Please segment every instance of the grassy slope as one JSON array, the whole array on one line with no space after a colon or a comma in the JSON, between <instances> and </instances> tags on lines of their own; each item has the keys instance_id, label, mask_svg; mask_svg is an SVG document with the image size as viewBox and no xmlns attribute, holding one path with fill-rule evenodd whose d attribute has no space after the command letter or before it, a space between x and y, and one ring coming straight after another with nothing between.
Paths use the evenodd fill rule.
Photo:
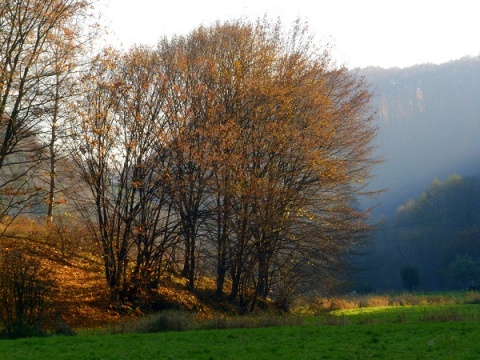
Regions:
<instances>
[{"instance_id":1,"label":"grassy slope","mask_svg":"<svg viewBox=\"0 0 480 360\"><path fill-rule=\"evenodd\" d=\"M74 337L51 337L0 341L0 354L2 359L192 359L352 359L480 359L480 343L477 336L480 332L479 311L477 304L433 307L397 307L384 310L335 313L326 317L309 318L305 326L296 326L250 329L204 330L150 334L135 334L103 335L87 334Z\"/></svg>"}]
</instances>

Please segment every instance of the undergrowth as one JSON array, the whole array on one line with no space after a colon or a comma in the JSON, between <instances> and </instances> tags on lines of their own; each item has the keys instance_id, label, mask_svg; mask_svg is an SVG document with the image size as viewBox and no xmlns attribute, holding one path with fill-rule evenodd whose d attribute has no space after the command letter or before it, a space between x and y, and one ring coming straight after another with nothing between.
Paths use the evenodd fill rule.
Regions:
<instances>
[{"instance_id":1,"label":"undergrowth","mask_svg":"<svg viewBox=\"0 0 480 360\"><path fill-rule=\"evenodd\" d=\"M144 316L137 319L131 319L120 323L106 331L113 333L151 333L167 331L209 330L216 329L262 328L268 327L289 326L298 326L303 325L303 318L299 316L287 315L269 314L269 313L245 316L229 316L222 314L215 314L207 318L200 317L195 313L177 310L166 310L158 313Z\"/></svg>"},{"instance_id":2,"label":"undergrowth","mask_svg":"<svg viewBox=\"0 0 480 360\"><path fill-rule=\"evenodd\" d=\"M414 306L447 305L480 304L480 292L454 292L456 293L418 294L411 293L397 294L375 295L353 295L342 297L318 297L307 299L298 299L292 310L292 314L305 315L321 315L326 314L332 311L341 310L398 306Z\"/></svg>"}]
</instances>

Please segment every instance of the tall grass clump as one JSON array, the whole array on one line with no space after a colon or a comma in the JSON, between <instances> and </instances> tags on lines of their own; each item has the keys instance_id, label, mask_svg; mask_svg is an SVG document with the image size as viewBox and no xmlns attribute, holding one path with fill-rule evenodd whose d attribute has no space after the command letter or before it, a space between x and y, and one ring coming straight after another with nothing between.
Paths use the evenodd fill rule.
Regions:
<instances>
[{"instance_id":1,"label":"tall grass clump","mask_svg":"<svg viewBox=\"0 0 480 360\"><path fill-rule=\"evenodd\" d=\"M480 304L480 292L476 291L470 291L465 294L464 299L465 304Z\"/></svg>"},{"instance_id":2,"label":"tall grass clump","mask_svg":"<svg viewBox=\"0 0 480 360\"><path fill-rule=\"evenodd\" d=\"M286 326L298 326L303 325L303 319L299 316L271 314L258 314L260 315L238 316L215 315L209 319L204 320L200 322L198 328L201 329L227 329L250 328L260 328Z\"/></svg>"},{"instance_id":3,"label":"tall grass clump","mask_svg":"<svg viewBox=\"0 0 480 360\"><path fill-rule=\"evenodd\" d=\"M183 331L192 330L196 328L195 314L189 312L178 310L166 310L153 314L146 315L134 320L129 320L121 323L113 329L113 333L152 333L168 331Z\"/></svg>"},{"instance_id":4,"label":"tall grass clump","mask_svg":"<svg viewBox=\"0 0 480 360\"><path fill-rule=\"evenodd\" d=\"M296 326L303 325L303 319L299 316L271 314L263 314L243 316L239 315L234 316L230 316L223 314L214 314L207 318L199 317L196 313L177 310L167 310L152 314L146 315L137 319L123 322L112 329L111 333L152 333L170 331L204 330L225 329L258 328L285 326Z\"/></svg>"}]
</instances>

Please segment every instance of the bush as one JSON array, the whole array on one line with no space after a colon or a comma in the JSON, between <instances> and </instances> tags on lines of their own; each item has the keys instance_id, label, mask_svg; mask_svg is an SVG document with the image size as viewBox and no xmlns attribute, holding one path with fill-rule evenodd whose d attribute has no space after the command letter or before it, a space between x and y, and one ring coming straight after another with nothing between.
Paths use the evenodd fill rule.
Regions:
<instances>
[{"instance_id":1,"label":"bush","mask_svg":"<svg viewBox=\"0 0 480 360\"><path fill-rule=\"evenodd\" d=\"M151 333L167 331L207 330L218 329L257 328L284 326L298 326L303 324L303 318L298 316L281 316L277 314L269 314L242 316L227 316L223 314L219 314L207 319L199 319L197 314L179 310L166 310L157 313L148 315L137 319L124 322L112 330L113 333Z\"/></svg>"},{"instance_id":2,"label":"bush","mask_svg":"<svg viewBox=\"0 0 480 360\"><path fill-rule=\"evenodd\" d=\"M195 327L195 319L194 314L185 311L177 310L166 310L154 314L148 315L139 319L122 323L115 331L122 333L153 333L167 331L180 331L193 330Z\"/></svg>"},{"instance_id":3,"label":"bush","mask_svg":"<svg viewBox=\"0 0 480 360\"><path fill-rule=\"evenodd\" d=\"M480 294L477 292L469 292L465 294L464 301L465 304L480 304Z\"/></svg>"},{"instance_id":4,"label":"bush","mask_svg":"<svg viewBox=\"0 0 480 360\"><path fill-rule=\"evenodd\" d=\"M410 265L405 265L407 266L402 267L400 271L400 275L402 282L403 285L408 291L413 292L413 291L420 283L420 274L418 268L414 266Z\"/></svg>"},{"instance_id":5,"label":"bush","mask_svg":"<svg viewBox=\"0 0 480 360\"><path fill-rule=\"evenodd\" d=\"M202 322L199 326L200 329L227 329L250 328L259 328L285 326L298 326L303 324L303 319L298 316L281 316L277 314L266 314L262 315L238 316L229 317L227 316L217 316Z\"/></svg>"},{"instance_id":6,"label":"bush","mask_svg":"<svg viewBox=\"0 0 480 360\"><path fill-rule=\"evenodd\" d=\"M42 335L44 332L44 323L52 314L53 307L50 298L54 284L50 277L50 272L41 266L40 261L34 257L28 256L18 249L12 250L3 250L0 259L0 322L3 324L5 333L9 337L21 337Z\"/></svg>"},{"instance_id":7,"label":"bush","mask_svg":"<svg viewBox=\"0 0 480 360\"><path fill-rule=\"evenodd\" d=\"M467 254L463 256L457 256L455 260L449 265L450 279L452 284L457 288L466 288L466 287L476 283L476 282L480 277L480 262L475 260ZM468 290L474 290L473 288Z\"/></svg>"},{"instance_id":8,"label":"bush","mask_svg":"<svg viewBox=\"0 0 480 360\"><path fill-rule=\"evenodd\" d=\"M371 296L364 296L360 298L359 303L359 307L385 307L390 305L390 298L387 296L373 295L369 295Z\"/></svg>"}]
</instances>

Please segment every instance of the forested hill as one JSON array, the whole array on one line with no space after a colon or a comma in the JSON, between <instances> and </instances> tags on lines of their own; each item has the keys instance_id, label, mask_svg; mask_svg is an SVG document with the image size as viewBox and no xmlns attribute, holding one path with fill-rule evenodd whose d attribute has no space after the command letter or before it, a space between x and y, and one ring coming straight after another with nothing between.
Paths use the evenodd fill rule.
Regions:
<instances>
[{"instance_id":1,"label":"forested hill","mask_svg":"<svg viewBox=\"0 0 480 360\"><path fill-rule=\"evenodd\" d=\"M371 185L376 188L389 188L380 198L381 206L377 209L378 213L390 214L401 204L409 198L417 196L435 178L444 179L450 174L475 175L480 173L480 57L466 58L439 65L427 64L403 69L395 68L391 69L373 68L361 69L360 73L374 88L375 95L373 104L378 110L378 154L384 158L385 162L375 168L376 178Z\"/></svg>"}]
</instances>

